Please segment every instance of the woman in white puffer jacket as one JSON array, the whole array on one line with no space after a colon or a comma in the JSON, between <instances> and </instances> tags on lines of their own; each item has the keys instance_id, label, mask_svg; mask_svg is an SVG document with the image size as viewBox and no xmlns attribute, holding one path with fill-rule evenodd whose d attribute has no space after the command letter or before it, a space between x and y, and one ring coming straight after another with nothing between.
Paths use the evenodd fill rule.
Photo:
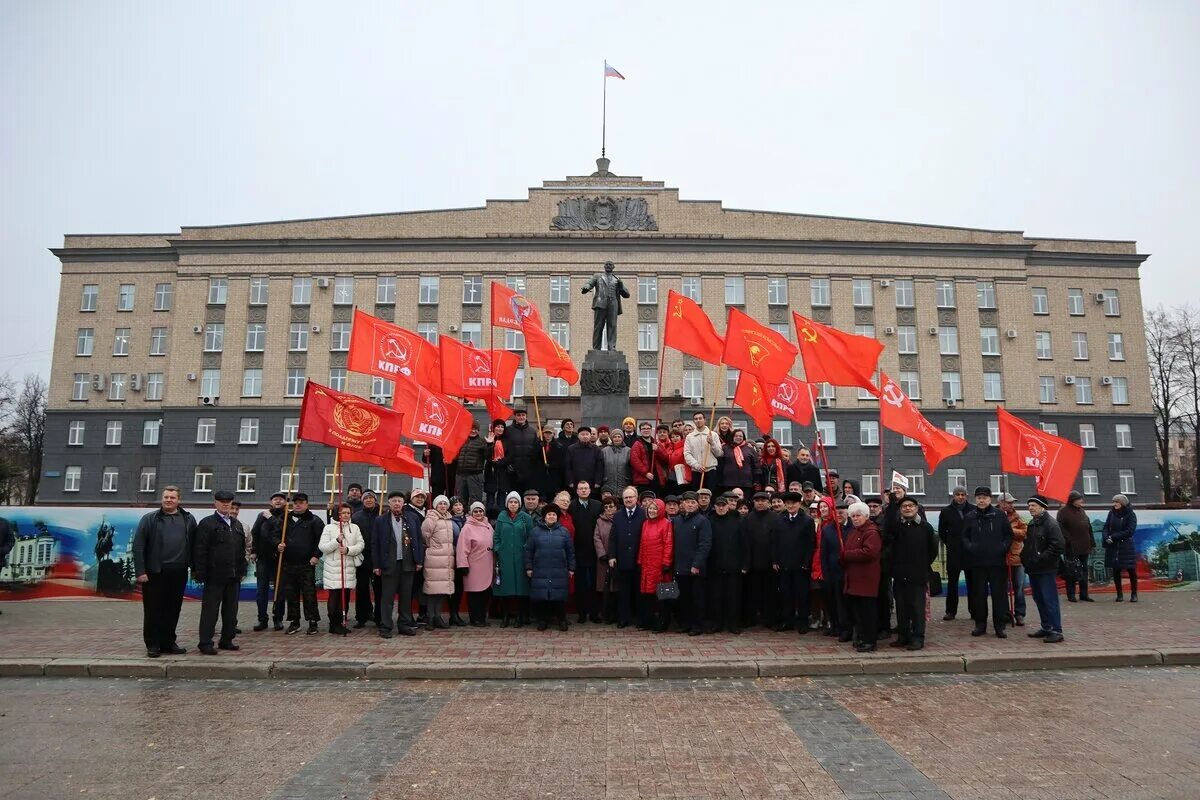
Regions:
<instances>
[{"instance_id":1,"label":"woman in white puffer jacket","mask_svg":"<svg viewBox=\"0 0 1200 800\"><path fill-rule=\"evenodd\" d=\"M356 587L356 564L364 549L364 539L358 526L351 522L352 508L347 504L341 504L338 509L339 521L328 525L324 528L318 546L323 555L323 585L328 591L327 610L330 634L348 635L351 631L344 624L344 613L349 601L350 591Z\"/></svg>"}]
</instances>

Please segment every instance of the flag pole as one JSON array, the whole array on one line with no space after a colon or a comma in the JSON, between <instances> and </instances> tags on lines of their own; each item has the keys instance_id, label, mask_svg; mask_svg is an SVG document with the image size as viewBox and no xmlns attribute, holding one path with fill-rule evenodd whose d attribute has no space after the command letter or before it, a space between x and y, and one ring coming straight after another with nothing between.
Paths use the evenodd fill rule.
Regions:
<instances>
[{"instance_id":1,"label":"flag pole","mask_svg":"<svg viewBox=\"0 0 1200 800\"><path fill-rule=\"evenodd\" d=\"M606 142L606 101L607 75L607 63L605 60L605 68L603 71L602 110L602 148L601 157L605 158Z\"/></svg>"},{"instance_id":2,"label":"flag pole","mask_svg":"<svg viewBox=\"0 0 1200 800\"><path fill-rule=\"evenodd\" d=\"M879 442L879 492L881 500L885 494L884 485L884 432L885 430L882 417L882 399L880 399L878 428Z\"/></svg>"},{"instance_id":3,"label":"flag pole","mask_svg":"<svg viewBox=\"0 0 1200 800\"><path fill-rule=\"evenodd\" d=\"M281 544L286 544L287 525L290 514L290 510L287 506L291 503L293 494L295 490L295 472L301 440L297 436L297 440L294 446L291 465L288 477L287 498L285 503L282 526L281 539ZM277 565L274 592L272 603L273 607L278 603L279 587L282 565L282 553L276 552Z\"/></svg>"},{"instance_id":4,"label":"flag pole","mask_svg":"<svg viewBox=\"0 0 1200 800\"><path fill-rule=\"evenodd\" d=\"M708 428L711 436L715 431L717 405L719 400L720 386L723 382L723 376L726 368L724 364L719 364L717 367L717 381L714 387L714 400L711 414L708 420ZM708 456L711 449L706 438L701 465L701 472L699 485L698 489L704 489L704 480L707 469Z\"/></svg>"},{"instance_id":5,"label":"flag pole","mask_svg":"<svg viewBox=\"0 0 1200 800\"><path fill-rule=\"evenodd\" d=\"M660 346L658 356L659 361L658 368L656 388L655 429L655 437L657 434L657 427L661 422L662 381L665 358L665 342L660 339Z\"/></svg>"},{"instance_id":6,"label":"flag pole","mask_svg":"<svg viewBox=\"0 0 1200 800\"><path fill-rule=\"evenodd\" d=\"M538 428L536 435L538 442L539 449L543 457L544 466L548 466L548 458L546 452L545 444L542 439L542 423L540 413L540 408L536 388L532 380L531 375L529 381L535 409L535 416Z\"/></svg>"}]
</instances>

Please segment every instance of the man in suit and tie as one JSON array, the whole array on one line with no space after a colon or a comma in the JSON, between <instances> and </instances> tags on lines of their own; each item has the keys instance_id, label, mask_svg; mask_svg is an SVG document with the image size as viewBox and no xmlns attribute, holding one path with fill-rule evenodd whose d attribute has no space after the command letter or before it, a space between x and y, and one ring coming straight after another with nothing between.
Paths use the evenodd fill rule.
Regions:
<instances>
[{"instance_id":1,"label":"man in suit and tie","mask_svg":"<svg viewBox=\"0 0 1200 800\"><path fill-rule=\"evenodd\" d=\"M608 566L615 571L618 594L618 628L624 628L630 624L634 597L639 588L639 577L638 554L642 527L646 517L643 509L638 502L638 491L629 485L621 493L622 506L614 516L608 546Z\"/></svg>"}]
</instances>

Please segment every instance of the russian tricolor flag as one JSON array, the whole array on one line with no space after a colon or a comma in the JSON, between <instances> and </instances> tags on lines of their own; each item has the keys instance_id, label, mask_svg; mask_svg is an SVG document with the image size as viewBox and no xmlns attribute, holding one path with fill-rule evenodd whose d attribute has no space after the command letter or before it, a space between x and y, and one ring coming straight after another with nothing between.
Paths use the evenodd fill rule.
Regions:
<instances>
[{"instance_id":1,"label":"russian tricolor flag","mask_svg":"<svg viewBox=\"0 0 1200 800\"><path fill-rule=\"evenodd\" d=\"M605 77L615 77L625 81L624 76L617 70L605 61L604 66L605 71L604 74Z\"/></svg>"}]
</instances>

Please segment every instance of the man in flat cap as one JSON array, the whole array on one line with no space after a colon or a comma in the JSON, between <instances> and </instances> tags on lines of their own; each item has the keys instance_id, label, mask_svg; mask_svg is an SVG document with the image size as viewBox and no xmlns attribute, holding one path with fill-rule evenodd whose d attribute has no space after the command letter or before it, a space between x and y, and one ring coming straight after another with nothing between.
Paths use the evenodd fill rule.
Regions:
<instances>
[{"instance_id":1,"label":"man in flat cap","mask_svg":"<svg viewBox=\"0 0 1200 800\"><path fill-rule=\"evenodd\" d=\"M242 524L233 514L232 505L234 494L226 489L214 493L214 513L204 518L197 524L192 563L192 576L194 581L203 586L199 631L199 651L206 655L217 655L218 650L237 650L241 648L233 642L237 631L237 607L240 584L247 571L245 552L245 534ZM218 613L222 624L220 639L215 648L213 641Z\"/></svg>"},{"instance_id":2,"label":"man in flat cap","mask_svg":"<svg viewBox=\"0 0 1200 800\"><path fill-rule=\"evenodd\" d=\"M972 572L971 588L974 592L974 615L975 625L972 636L983 636L987 629L988 598L991 597L993 622L996 637L1007 638L1005 628L1010 618L1007 599L1008 578L1006 562L1013 536L1012 530L1006 515L992 505L992 492L989 486L979 486L975 491L975 509L965 518L962 533L964 562Z\"/></svg>"}]
</instances>

